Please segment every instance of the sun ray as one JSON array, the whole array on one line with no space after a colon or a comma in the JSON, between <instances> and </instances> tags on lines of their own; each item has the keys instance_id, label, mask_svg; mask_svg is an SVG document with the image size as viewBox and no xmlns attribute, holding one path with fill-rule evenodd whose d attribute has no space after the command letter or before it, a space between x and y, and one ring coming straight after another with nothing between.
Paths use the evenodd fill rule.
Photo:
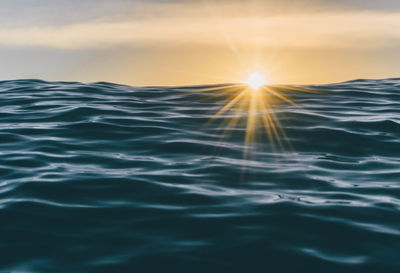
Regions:
<instances>
[{"instance_id":1,"label":"sun ray","mask_svg":"<svg viewBox=\"0 0 400 273\"><path fill-rule=\"evenodd\" d=\"M274 91L271 87L267 87L263 86L262 88L268 92L276 96L282 100L283 100L293 105L295 105L295 103L293 101L279 93L279 92Z\"/></svg>"},{"instance_id":2,"label":"sun ray","mask_svg":"<svg viewBox=\"0 0 400 273\"><path fill-rule=\"evenodd\" d=\"M228 110L234 105L245 95L246 91L247 90L243 90L240 94L236 96L228 103L221 109L216 113L212 119L213 120L219 116L221 115Z\"/></svg>"},{"instance_id":3,"label":"sun ray","mask_svg":"<svg viewBox=\"0 0 400 273\"><path fill-rule=\"evenodd\" d=\"M293 91L297 92L314 93L322 93L322 91L320 90L306 88L302 87L285 85L276 85L270 87L276 90L276 92L282 92Z\"/></svg>"},{"instance_id":4,"label":"sun ray","mask_svg":"<svg viewBox=\"0 0 400 273\"><path fill-rule=\"evenodd\" d=\"M229 122L219 124L224 128L221 141L226 134L235 132L229 129L238 127L245 130L243 148L243 159L247 159L251 152L258 144L264 134L270 145L271 149L275 152L275 144L284 153L287 147L290 150L294 150L284 129L275 109L280 106L279 102L284 102L291 105L296 105L296 103L284 93L291 92L296 92L317 93L318 91L301 87L291 86L278 86L266 85L266 80L258 77L250 77L248 84L243 84L231 85L227 88L212 87L212 93L213 97L223 96L227 101L207 123L208 124L214 121L219 117L223 117L228 118L227 113L229 113ZM244 123L239 122L243 119Z\"/></svg>"},{"instance_id":5,"label":"sun ray","mask_svg":"<svg viewBox=\"0 0 400 273\"><path fill-rule=\"evenodd\" d=\"M267 111L266 111L264 116L266 116L268 120L270 125L271 125L271 129L275 138L279 145L281 149L283 149L283 145L280 139L279 133L278 132L279 129L283 131L282 127L278 119L273 112L269 103L267 100L266 100L261 103L265 103ZM277 129L278 126L278 130Z\"/></svg>"},{"instance_id":6,"label":"sun ray","mask_svg":"<svg viewBox=\"0 0 400 273\"><path fill-rule=\"evenodd\" d=\"M272 129L271 129L273 125L273 121L271 120L269 111L270 111L269 107L265 105L264 99L262 99L260 103L261 103L263 112L261 116L262 119L264 124L264 127L266 131L269 142L273 145L274 143L274 137Z\"/></svg>"},{"instance_id":7,"label":"sun ray","mask_svg":"<svg viewBox=\"0 0 400 273\"><path fill-rule=\"evenodd\" d=\"M247 126L245 142L247 143L253 139L254 130L256 123L256 117L257 107L256 100L256 96L252 93L250 97L247 120Z\"/></svg>"},{"instance_id":8,"label":"sun ray","mask_svg":"<svg viewBox=\"0 0 400 273\"><path fill-rule=\"evenodd\" d=\"M218 93L219 93L225 90L226 91L231 91L242 87L237 85L239 84L228 84L226 85L215 86L207 87L203 87L201 88L188 91L188 92L192 93L196 93L200 90L202 92L211 92L218 91Z\"/></svg>"}]
</instances>

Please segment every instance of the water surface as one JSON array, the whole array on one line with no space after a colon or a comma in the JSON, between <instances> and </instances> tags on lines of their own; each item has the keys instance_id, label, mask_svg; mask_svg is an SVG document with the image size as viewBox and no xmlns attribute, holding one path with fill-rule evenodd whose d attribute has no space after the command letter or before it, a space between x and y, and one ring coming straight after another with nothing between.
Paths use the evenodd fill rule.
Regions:
<instances>
[{"instance_id":1,"label":"water surface","mask_svg":"<svg viewBox=\"0 0 400 273\"><path fill-rule=\"evenodd\" d=\"M400 79L361 80L329 85L308 87L323 91L319 93L290 93L297 105L283 104L274 109L294 149L274 149L267 140L259 139L250 157L243 159L243 127L227 129L222 139L221 122L229 113L205 127L206 122L225 104L224 95L210 96L210 92L202 92L205 86L165 88L155 87L140 88L106 83L48 82L37 80L0 81L0 270L16 272L361 272L400 272Z\"/></svg>"}]
</instances>

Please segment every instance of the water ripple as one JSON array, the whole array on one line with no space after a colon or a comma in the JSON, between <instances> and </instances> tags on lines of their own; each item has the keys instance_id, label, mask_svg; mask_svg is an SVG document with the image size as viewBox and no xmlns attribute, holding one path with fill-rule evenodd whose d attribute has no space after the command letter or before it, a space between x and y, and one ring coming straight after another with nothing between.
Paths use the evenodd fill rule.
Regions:
<instances>
[{"instance_id":1,"label":"water ripple","mask_svg":"<svg viewBox=\"0 0 400 273\"><path fill-rule=\"evenodd\" d=\"M331 272L399 272L400 223L400 79L358 80L336 84L307 87L321 91L316 93L290 93L296 105L281 105L274 109L294 149L279 151L266 140L259 139L248 157L243 156L245 127L223 128L218 125L234 116L231 112L219 117L215 123L206 123L226 102L226 95L209 91L217 87L223 89L227 86L159 87L133 87L102 82L87 84L75 82L49 82L37 80L0 81L0 219L3 224L0 230L0 269L12 272L178 272L249 272L296 272L305 270Z\"/></svg>"}]
</instances>

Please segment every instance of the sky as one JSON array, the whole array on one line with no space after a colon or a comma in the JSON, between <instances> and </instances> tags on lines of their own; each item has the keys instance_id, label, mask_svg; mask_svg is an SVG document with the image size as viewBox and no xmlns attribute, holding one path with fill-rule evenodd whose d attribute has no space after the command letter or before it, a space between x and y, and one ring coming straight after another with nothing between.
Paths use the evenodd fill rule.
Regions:
<instances>
[{"instance_id":1,"label":"sky","mask_svg":"<svg viewBox=\"0 0 400 273\"><path fill-rule=\"evenodd\" d=\"M314 84L338 82L358 78L377 78L400 77L400 0L245 0L112 0L2 0L0 8L0 80L31 78L51 80L94 82L105 81L133 85L188 85L241 82L254 70L265 75L269 82L279 84Z\"/></svg>"}]
</instances>

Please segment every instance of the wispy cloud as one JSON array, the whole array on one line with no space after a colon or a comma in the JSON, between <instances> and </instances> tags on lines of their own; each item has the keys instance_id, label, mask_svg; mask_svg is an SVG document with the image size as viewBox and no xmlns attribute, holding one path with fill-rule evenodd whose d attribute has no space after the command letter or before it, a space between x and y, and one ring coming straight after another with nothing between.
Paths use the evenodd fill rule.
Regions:
<instances>
[{"instance_id":1,"label":"wispy cloud","mask_svg":"<svg viewBox=\"0 0 400 273\"><path fill-rule=\"evenodd\" d=\"M255 16L222 16L217 18L200 16L165 16L142 19L114 22L90 22L58 26L48 26L5 28L0 28L0 45L7 46L44 47L73 50L77 49L135 45L151 43L173 43L208 44L216 45L226 43L225 38L229 37L233 42L239 45L249 44L263 46L298 47L313 47L366 48L400 44L400 13L370 12L356 12L334 13L325 13L280 15L267 17Z\"/></svg>"},{"instance_id":2,"label":"wispy cloud","mask_svg":"<svg viewBox=\"0 0 400 273\"><path fill-rule=\"evenodd\" d=\"M0 9L0 56L3 63L0 77L13 78L23 77L90 81L105 80L133 84L198 84L236 81L255 68L265 71L272 82L299 83L317 83L339 81L359 77L370 78L398 76L400 39L400 5L398 0L297 0L252 0L246 1L230 0L61 0L4 0Z\"/></svg>"}]
</instances>

